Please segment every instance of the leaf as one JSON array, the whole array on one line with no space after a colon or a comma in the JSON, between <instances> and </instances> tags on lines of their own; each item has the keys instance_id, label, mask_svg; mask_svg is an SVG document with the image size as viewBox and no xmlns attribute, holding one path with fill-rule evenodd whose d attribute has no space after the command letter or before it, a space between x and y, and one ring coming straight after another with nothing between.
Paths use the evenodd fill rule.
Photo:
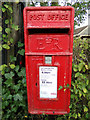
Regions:
<instances>
[{"instance_id":1,"label":"leaf","mask_svg":"<svg viewBox=\"0 0 90 120\"><path fill-rule=\"evenodd\" d=\"M0 85L2 85L2 83L3 79L1 77L0 79Z\"/></svg>"},{"instance_id":2,"label":"leaf","mask_svg":"<svg viewBox=\"0 0 90 120\"><path fill-rule=\"evenodd\" d=\"M86 88L83 88L83 92L86 93L88 92Z\"/></svg>"},{"instance_id":3,"label":"leaf","mask_svg":"<svg viewBox=\"0 0 90 120\"><path fill-rule=\"evenodd\" d=\"M2 41L2 38L0 38L0 41Z\"/></svg>"},{"instance_id":4,"label":"leaf","mask_svg":"<svg viewBox=\"0 0 90 120\"><path fill-rule=\"evenodd\" d=\"M11 48L6 44L3 44L2 46L3 48L8 50L9 49Z\"/></svg>"},{"instance_id":5,"label":"leaf","mask_svg":"<svg viewBox=\"0 0 90 120\"><path fill-rule=\"evenodd\" d=\"M18 51L19 54L23 56L25 52L25 51L26 50L22 49Z\"/></svg>"},{"instance_id":6,"label":"leaf","mask_svg":"<svg viewBox=\"0 0 90 120\"><path fill-rule=\"evenodd\" d=\"M27 118L27 116L23 116L26 118Z\"/></svg>"},{"instance_id":7,"label":"leaf","mask_svg":"<svg viewBox=\"0 0 90 120\"><path fill-rule=\"evenodd\" d=\"M89 85L89 80L86 80L86 84Z\"/></svg>"},{"instance_id":8,"label":"leaf","mask_svg":"<svg viewBox=\"0 0 90 120\"><path fill-rule=\"evenodd\" d=\"M22 80L22 83L26 85L26 79L24 77Z\"/></svg>"},{"instance_id":9,"label":"leaf","mask_svg":"<svg viewBox=\"0 0 90 120\"><path fill-rule=\"evenodd\" d=\"M79 92L79 97L81 97L82 96L82 92L80 90Z\"/></svg>"},{"instance_id":10,"label":"leaf","mask_svg":"<svg viewBox=\"0 0 90 120\"><path fill-rule=\"evenodd\" d=\"M76 73L77 69L78 66L74 64L73 67L73 69Z\"/></svg>"},{"instance_id":11,"label":"leaf","mask_svg":"<svg viewBox=\"0 0 90 120\"><path fill-rule=\"evenodd\" d=\"M14 39L13 41L13 38L10 38L10 42L13 43Z\"/></svg>"},{"instance_id":12,"label":"leaf","mask_svg":"<svg viewBox=\"0 0 90 120\"><path fill-rule=\"evenodd\" d=\"M10 62L15 62L16 61L16 57L12 56L10 56Z\"/></svg>"},{"instance_id":13,"label":"leaf","mask_svg":"<svg viewBox=\"0 0 90 120\"><path fill-rule=\"evenodd\" d=\"M85 115L87 119L89 118L89 114L87 112L86 115Z\"/></svg>"},{"instance_id":14,"label":"leaf","mask_svg":"<svg viewBox=\"0 0 90 120\"><path fill-rule=\"evenodd\" d=\"M2 27L0 25L0 33L2 31Z\"/></svg>"},{"instance_id":15,"label":"leaf","mask_svg":"<svg viewBox=\"0 0 90 120\"><path fill-rule=\"evenodd\" d=\"M9 104L9 102L8 101L4 101L3 104L3 106L8 106Z\"/></svg>"},{"instance_id":16,"label":"leaf","mask_svg":"<svg viewBox=\"0 0 90 120\"><path fill-rule=\"evenodd\" d=\"M77 72L77 68L73 68L74 71Z\"/></svg>"},{"instance_id":17,"label":"leaf","mask_svg":"<svg viewBox=\"0 0 90 120\"><path fill-rule=\"evenodd\" d=\"M15 3L18 4L19 2L19 0L15 0Z\"/></svg>"},{"instance_id":18,"label":"leaf","mask_svg":"<svg viewBox=\"0 0 90 120\"><path fill-rule=\"evenodd\" d=\"M6 34L3 34L3 38L6 38Z\"/></svg>"},{"instance_id":19,"label":"leaf","mask_svg":"<svg viewBox=\"0 0 90 120\"><path fill-rule=\"evenodd\" d=\"M10 33L10 28L6 28L5 31L6 33Z\"/></svg>"},{"instance_id":20,"label":"leaf","mask_svg":"<svg viewBox=\"0 0 90 120\"><path fill-rule=\"evenodd\" d=\"M19 88L20 90L20 85L18 84L19 85L14 85L13 88L15 91L16 92L18 92Z\"/></svg>"},{"instance_id":21,"label":"leaf","mask_svg":"<svg viewBox=\"0 0 90 120\"><path fill-rule=\"evenodd\" d=\"M4 64L0 66L0 71L4 70L7 66L8 65Z\"/></svg>"},{"instance_id":22,"label":"leaf","mask_svg":"<svg viewBox=\"0 0 90 120\"><path fill-rule=\"evenodd\" d=\"M18 45L18 47L23 47L24 45L24 43L21 43L19 40Z\"/></svg>"},{"instance_id":23,"label":"leaf","mask_svg":"<svg viewBox=\"0 0 90 120\"><path fill-rule=\"evenodd\" d=\"M10 7L6 4L3 5L7 8Z\"/></svg>"},{"instance_id":24,"label":"leaf","mask_svg":"<svg viewBox=\"0 0 90 120\"><path fill-rule=\"evenodd\" d=\"M68 107L71 108L72 108L72 104Z\"/></svg>"},{"instance_id":25,"label":"leaf","mask_svg":"<svg viewBox=\"0 0 90 120\"><path fill-rule=\"evenodd\" d=\"M18 101L22 101L23 97L21 94L17 93L17 94L13 96L15 101L20 100Z\"/></svg>"},{"instance_id":26,"label":"leaf","mask_svg":"<svg viewBox=\"0 0 90 120\"><path fill-rule=\"evenodd\" d=\"M19 65L17 65L14 70L15 70L17 73L19 69Z\"/></svg>"},{"instance_id":27,"label":"leaf","mask_svg":"<svg viewBox=\"0 0 90 120\"><path fill-rule=\"evenodd\" d=\"M46 113L42 113L43 117L45 114Z\"/></svg>"},{"instance_id":28,"label":"leaf","mask_svg":"<svg viewBox=\"0 0 90 120\"><path fill-rule=\"evenodd\" d=\"M76 87L75 89L75 94L77 94L78 93L78 89Z\"/></svg>"},{"instance_id":29,"label":"leaf","mask_svg":"<svg viewBox=\"0 0 90 120\"><path fill-rule=\"evenodd\" d=\"M5 19L5 24L8 24L9 22L8 18L6 21Z\"/></svg>"},{"instance_id":30,"label":"leaf","mask_svg":"<svg viewBox=\"0 0 90 120\"><path fill-rule=\"evenodd\" d=\"M25 107L25 104L21 103L20 102L19 106Z\"/></svg>"},{"instance_id":31,"label":"leaf","mask_svg":"<svg viewBox=\"0 0 90 120\"><path fill-rule=\"evenodd\" d=\"M0 52L2 50L2 46L0 44Z\"/></svg>"},{"instance_id":32,"label":"leaf","mask_svg":"<svg viewBox=\"0 0 90 120\"><path fill-rule=\"evenodd\" d=\"M6 73L5 76L5 78L8 78L6 79L10 78L10 74L8 73Z\"/></svg>"},{"instance_id":33,"label":"leaf","mask_svg":"<svg viewBox=\"0 0 90 120\"><path fill-rule=\"evenodd\" d=\"M25 75L26 73L25 72L25 68L22 68L20 72L18 72L18 76L20 77Z\"/></svg>"},{"instance_id":34,"label":"leaf","mask_svg":"<svg viewBox=\"0 0 90 120\"><path fill-rule=\"evenodd\" d=\"M7 86L11 86L12 82L12 79L8 79L4 82Z\"/></svg>"},{"instance_id":35,"label":"leaf","mask_svg":"<svg viewBox=\"0 0 90 120\"><path fill-rule=\"evenodd\" d=\"M90 107L90 100L88 103L89 109Z\"/></svg>"},{"instance_id":36,"label":"leaf","mask_svg":"<svg viewBox=\"0 0 90 120\"><path fill-rule=\"evenodd\" d=\"M75 75L75 77L78 77L80 74L78 71Z\"/></svg>"},{"instance_id":37,"label":"leaf","mask_svg":"<svg viewBox=\"0 0 90 120\"><path fill-rule=\"evenodd\" d=\"M71 86L68 84L65 86L68 88Z\"/></svg>"},{"instance_id":38,"label":"leaf","mask_svg":"<svg viewBox=\"0 0 90 120\"><path fill-rule=\"evenodd\" d=\"M10 41L7 41L7 44L10 45Z\"/></svg>"},{"instance_id":39,"label":"leaf","mask_svg":"<svg viewBox=\"0 0 90 120\"><path fill-rule=\"evenodd\" d=\"M83 68L83 72L87 71L86 70L84 66Z\"/></svg>"},{"instance_id":40,"label":"leaf","mask_svg":"<svg viewBox=\"0 0 90 120\"><path fill-rule=\"evenodd\" d=\"M18 25L15 25L15 29L16 31L19 30Z\"/></svg>"},{"instance_id":41,"label":"leaf","mask_svg":"<svg viewBox=\"0 0 90 120\"><path fill-rule=\"evenodd\" d=\"M13 27L16 31L19 30L18 25L12 24L12 29Z\"/></svg>"},{"instance_id":42,"label":"leaf","mask_svg":"<svg viewBox=\"0 0 90 120\"><path fill-rule=\"evenodd\" d=\"M78 115L79 119L81 116L81 114L79 112Z\"/></svg>"},{"instance_id":43,"label":"leaf","mask_svg":"<svg viewBox=\"0 0 90 120\"><path fill-rule=\"evenodd\" d=\"M71 97L72 99L76 96L72 94Z\"/></svg>"},{"instance_id":44,"label":"leaf","mask_svg":"<svg viewBox=\"0 0 90 120\"><path fill-rule=\"evenodd\" d=\"M5 73L5 78L8 79L13 79L11 78L15 75L14 74L12 71L9 73Z\"/></svg>"},{"instance_id":45,"label":"leaf","mask_svg":"<svg viewBox=\"0 0 90 120\"><path fill-rule=\"evenodd\" d=\"M78 67L79 71L81 71L84 65L82 64L84 63L79 63Z\"/></svg>"},{"instance_id":46,"label":"leaf","mask_svg":"<svg viewBox=\"0 0 90 120\"><path fill-rule=\"evenodd\" d=\"M11 69L14 69L15 67L15 65L13 64L11 64L9 65Z\"/></svg>"},{"instance_id":47,"label":"leaf","mask_svg":"<svg viewBox=\"0 0 90 120\"><path fill-rule=\"evenodd\" d=\"M86 107L84 107L84 112L87 112L88 110L88 108Z\"/></svg>"},{"instance_id":48,"label":"leaf","mask_svg":"<svg viewBox=\"0 0 90 120\"><path fill-rule=\"evenodd\" d=\"M12 28L15 28L15 26L16 25L12 24Z\"/></svg>"},{"instance_id":49,"label":"leaf","mask_svg":"<svg viewBox=\"0 0 90 120\"><path fill-rule=\"evenodd\" d=\"M85 65L85 67L88 71L88 65Z\"/></svg>"},{"instance_id":50,"label":"leaf","mask_svg":"<svg viewBox=\"0 0 90 120\"><path fill-rule=\"evenodd\" d=\"M17 107L15 105L12 110L12 111L16 112L17 111Z\"/></svg>"},{"instance_id":51,"label":"leaf","mask_svg":"<svg viewBox=\"0 0 90 120\"><path fill-rule=\"evenodd\" d=\"M2 7L2 12L5 12L6 10L6 8Z\"/></svg>"},{"instance_id":52,"label":"leaf","mask_svg":"<svg viewBox=\"0 0 90 120\"><path fill-rule=\"evenodd\" d=\"M74 112L73 116L76 120L77 117L77 114L75 113Z\"/></svg>"},{"instance_id":53,"label":"leaf","mask_svg":"<svg viewBox=\"0 0 90 120\"><path fill-rule=\"evenodd\" d=\"M66 90L67 89L64 89L64 93Z\"/></svg>"},{"instance_id":54,"label":"leaf","mask_svg":"<svg viewBox=\"0 0 90 120\"><path fill-rule=\"evenodd\" d=\"M1 71L1 75L4 75L5 73L5 71Z\"/></svg>"},{"instance_id":55,"label":"leaf","mask_svg":"<svg viewBox=\"0 0 90 120\"><path fill-rule=\"evenodd\" d=\"M59 117L55 120L63 120L61 119L63 118Z\"/></svg>"},{"instance_id":56,"label":"leaf","mask_svg":"<svg viewBox=\"0 0 90 120\"><path fill-rule=\"evenodd\" d=\"M12 95L10 95L6 98L8 99L12 99Z\"/></svg>"},{"instance_id":57,"label":"leaf","mask_svg":"<svg viewBox=\"0 0 90 120\"><path fill-rule=\"evenodd\" d=\"M11 12L9 13L13 13L13 11L11 7L9 5L8 10Z\"/></svg>"},{"instance_id":58,"label":"leaf","mask_svg":"<svg viewBox=\"0 0 90 120\"><path fill-rule=\"evenodd\" d=\"M46 117L45 120L48 120L48 117Z\"/></svg>"},{"instance_id":59,"label":"leaf","mask_svg":"<svg viewBox=\"0 0 90 120\"><path fill-rule=\"evenodd\" d=\"M60 90L64 87L61 86L60 85L58 90Z\"/></svg>"}]
</instances>

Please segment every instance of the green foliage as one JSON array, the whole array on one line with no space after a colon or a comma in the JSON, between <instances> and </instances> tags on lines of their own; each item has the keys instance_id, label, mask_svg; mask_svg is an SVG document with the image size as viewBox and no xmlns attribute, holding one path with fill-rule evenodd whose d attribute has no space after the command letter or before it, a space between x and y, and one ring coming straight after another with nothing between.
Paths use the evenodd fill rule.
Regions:
<instances>
[{"instance_id":1,"label":"green foliage","mask_svg":"<svg viewBox=\"0 0 90 120\"><path fill-rule=\"evenodd\" d=\"M66 89L70 88L70 86L67 82L67 85L63 87L64 86L59 86L59 89L58 90L64 89L62 90L66 91Z\"/></svg>"},{"instance_id":2,"label":"green foliage","mask_svg":"<svg viewBox=\"0 0 90 120\"><path fill-rule=\"evenodd\" d=\"M8 18L6 21L5 19L5 24L8 24L9 22Z\"/></svg>"},{"instance_id":3,"label":"green foliage","mask_svg":"<svg viewBox=\"0 0 90 120\"><path fill-rule=\"evenodd\" d=\"M26 105L27 101L26 100L27 98L26 93L27 95L26 90L26 76L25 69L23 66L22 68L18 65L15 66L14 61L18 60L17 59L16 57L10 56L11 63L8 64L10 65L5 65L5 64L0 67L0 71L4 71L2 83L3 84L2 95L3 93L2 101L3 117L2 119L4 120L7 119L13 119L15 120L20 119L24 119L27 113L27 103ZM9 67L8 68L8 69L5 68Z\"/></svg>"},{"instance_id":4,"label":"green foliage","mask_svg":"<svg viewBox=\"0 0 90 120\"><path fill-rule=\"evenodd\" d=\"M88 56L89 54L88 47L85 47L89 45L88 44L89 39L74 38L73 53L74 53L73 56L73 73L72 80L71 95L71 99L70 112L70 116L68 117L72 118L73 117L75 119L83 119L88 120L88 108L89 106L87 104L89 100L89 96L87 95L89 95L88 91L89 87L89 68L88 64L89 66Z\"/></svg>"},{"instance_id":5,"label":"green foliage","mask_svg":"<svg viewBox=\"0 0 90 120\"><path fill-rule=\"evenodd\" d=\"M13 43L13 46L14 45L13 41L14 42L13 38L10 36L12 36L12 32L13 30L18 31L19 29L18 25L13 24L12 19L13 14L13 10L12 7L13 9L12 3L6 2L7 3L3 3L2 6L3 6L2 9L2 13L6 15L7 13L7 20L6 18L5 23L7 26L5 29L5 34L2 35L2 39L1 40L2 44L0 46L0 52L2 49L3 48L7 50L9 50ZM0 32L2 32L2 28L0 25Z\"/></svg>"},{"instance_id":6,"label":"green foliage","mask_svg":"<svg viewBox=\"0 0 90 120\"><path fill-rule=\"evenodd\" d=\"M21 43L19 40L18 45L18 47L23 47L24 45L24 43Z\"/></svg>"},{"instance_id":7,"label":"green foliage","mask_svg":"<svg viewBox=\"0 0 90 120\"><path fill-rule=\"evenodd\" d=\"M5 44L3 44L2 47L8 50L9 49L10 49L9 45Z\"/></svg>"},{"instance_id":8,"label":"green foliage","mask_svg":"<svg viewBox=\"0 0 90 120\"><path fill-rule=\"evenodd\" d=\"M25 51L26 50L22 49L18 51L18 54L23 55L24 55Z\"/></svg>"},{"instance_id":9,"label":"green foliage","mask_svg":"<svg viewBox=\"0 0 90 120\"><path fill-rule=\"evenodd\" d=\"M26 82L26 78L25 67L22 68L21 66L16 63L15 65L16 60L17 62L18 56L24 55L25 50L21 47L24 47L24 44L20 42L18 42L18 47L19 49L17 53L17 56L10 56L10 60L8 64L4 64L0 66L0 70L2 77L2 95L3 93L2 100L2 120L9 119L15 120L20 119L25 119L25 115L26 117L28 113L27 106L27 99ZM12 21L13 11L12 7L12 3L5 2L7 3L3 3L2 11L5 15L7 11L7 17L8 17L5 21L5 23L8 27L5 28L5 34L2 34L2 39L0 41L3 43L1 44L0 45L0 52L3 48L7 50L7 51L10 50L11 46L14 45L14 39L12 35L12 32L13 30L18 31L19 29L18 25L14 25ZM0 32L2 32L2 28L0 25Z\"/></svg>"},{"instance_id":10,"label":"green foliage","mask_svg":"<svg viewBox=\"0 0 90 120\"><path fill-rule=\"evenodd\" d=\"M17 31L18 29L19 31L18 25L15 25L13 23L11 27Z\"/></svg>"},{"instance_id":11,"label":"green foliage","mask_svg":"<svg viewBox=\"0 0 90 120\"><path fill-rule=\"evenodd\" d=\"M64 87L61 86L60 85L58 90L60 90Z\"/></svg>"},{"instance_id":12,"label":"green foliage","mask_svg":"<svg viewBox=\"0 0 90 120\"><path fill-rule=\"evenodd\" d=\"M31 119L29 120L33 119L31 115L28 114L27 103L27 99L26 82L26 78L25 67L23 67L16 61L18 61L18 57L23 57L25 52L23 43L19 41L17 44L18 46L18 51L16 56L10 56L10 60L8 64L4 64L0 66L0 70L2 77L0 80L1 81L2 79L2 94L3 94L2 99L2 120L16 120L21 119L19 120ZM89 52L89 47L88 43L89 39L74 38L73 53L73 62L72 67L73 65L72 71L73 69L72 76L72 83L71 88L69 84L68 83L65 87L59 86L59 90L61 90L63 89L64 91L69 88L71 91L71 103L69 107L70 109L70 113L66 115L62 115L54 116L55 118L55 120L88 120L88 111L90 106L88 88L89 90L89 74L90 64L88 58ZM5 21L5 23L8 27L5 28L5 34L2 34L2 39L0 39L0 42L2 42L2 45L0 45L0 51L3 49L10 50L11 46L15 44L14 42L14 38L12 36L12 32L13 30L18 31L20 26L13 24L13 20L12 18L13 14L12 3L6 2L7 3L3 3L2 11L4 15L7 11L8 17ZM87 5L85 2L81 3L78 2L73 5L73 6L75 9L75 24L76 26L79 20L80 22L83 20L83 16L86 12ZM48 115L42 114L44 115L37 115L36 117L38 120L41 119L45 118L45 120L49 120L49 119ZM46 1L45 3L41 3L41 6L48 6L48 4ZM58 5L56 1L55 5L53 2L52 5L53 6ZM2 28L0 25L0 32L2 32ZM72 4L68 4L66 5L70 5Z\"/></svg>"},{"instance_id":13,"label":"green foliage","mask_svg":"<svg viewBox=\"0 0 90 120\"><path fill-rule=\"evenodd\" d=\"M40 3L41 6L48 6L48 2L43 2L45 3Z\"/></svg>"},{"instance_id":14,"label":"green foliage","mask_svg":"<svg viewBox=\"0 0 90 120\"><path fill-rule=\"evenodd\" d=\"M6 10L6 8L2 7L2 12L5 12Z\"/></svg>"},{"instance_id":15,"label":"green foliage","mask_svg":"<svg viewBox=\"0 0 90 120\"><path fill-rule=\"evenodd\" d=\"M10 33L10 28L6 28L5 31L7 34Z\"/></svg>"},{"instance_id":16,"label":"green foliage","mask_svg":"<svg viewBox=\"0 0 90 120\"><path fill-rule=\"evenodd\" d=\"M0 25L0 33L2 31L2 27Z\"/></svg>"}]
</instances>

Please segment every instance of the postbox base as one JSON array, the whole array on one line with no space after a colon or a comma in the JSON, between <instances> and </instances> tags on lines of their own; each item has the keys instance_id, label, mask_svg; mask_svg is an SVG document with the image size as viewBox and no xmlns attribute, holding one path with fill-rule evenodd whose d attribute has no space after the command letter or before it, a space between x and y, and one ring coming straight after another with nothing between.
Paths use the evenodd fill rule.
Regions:
<instances>
[{"instance_id":1,"label":"postbox base","mask_svg":"<svg viewBox=\"0 0 90 120\"><path fill-rule=\"evenodd\" d=\"M45 111L41 110L43 111L39 110L41 111L35 110L29 111L30 114L44 114L57 115L61 115L68 114L70 112L70 108L68 111L55 111L57 110L49 111L50 110L46 111L48 110Z\"/></svg>"}]
</instances>

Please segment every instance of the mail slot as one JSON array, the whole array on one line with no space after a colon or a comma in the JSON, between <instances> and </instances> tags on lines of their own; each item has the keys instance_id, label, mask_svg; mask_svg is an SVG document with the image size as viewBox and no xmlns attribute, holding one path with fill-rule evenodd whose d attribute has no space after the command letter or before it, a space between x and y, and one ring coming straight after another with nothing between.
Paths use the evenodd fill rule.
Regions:
<instances>
[{"instance_id":1,"label":"mail slot","mask_svg":"<svg viewBox=\"0 0 90 120\"><path fill-rule=\"evenodd\" d=\"M26 7L24 10L24 27L25 47L25 51L26 71L27 91L28 103L28 112L32 114L52 114L54 115L65 114L69 113L70 109L69 110L70 100L70 88L66 85L71 86L71 82L72 62L72 56L73 38L74 18L74 9L71 7ZM63 89L58 89L61 87Z\"/></svg>"}]
</instances>

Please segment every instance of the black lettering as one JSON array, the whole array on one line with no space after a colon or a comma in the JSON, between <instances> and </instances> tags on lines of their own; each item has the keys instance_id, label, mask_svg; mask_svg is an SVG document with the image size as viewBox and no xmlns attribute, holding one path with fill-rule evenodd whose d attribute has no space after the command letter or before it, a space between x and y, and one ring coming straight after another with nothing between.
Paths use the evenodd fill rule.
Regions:
<instances>
[{"instance_id":1,"label":"black lettering","mask_svg":"<svg viewBox=\"0 0 90 120\"><path fill-rule=\"evenodd\" d=\"M50 74L50 72L49 72L45 72L43 73Z\"/></svg>"},{"instance_id":2,"label":"black lettering","mask_svg":"<svg viewBox=\"0 0 90 120\"><path fill-rule=\"evenodd\" d=\"M45 83L52 84L52 82L51 82L47 82Z\"/></svg>"}]
</instances>

